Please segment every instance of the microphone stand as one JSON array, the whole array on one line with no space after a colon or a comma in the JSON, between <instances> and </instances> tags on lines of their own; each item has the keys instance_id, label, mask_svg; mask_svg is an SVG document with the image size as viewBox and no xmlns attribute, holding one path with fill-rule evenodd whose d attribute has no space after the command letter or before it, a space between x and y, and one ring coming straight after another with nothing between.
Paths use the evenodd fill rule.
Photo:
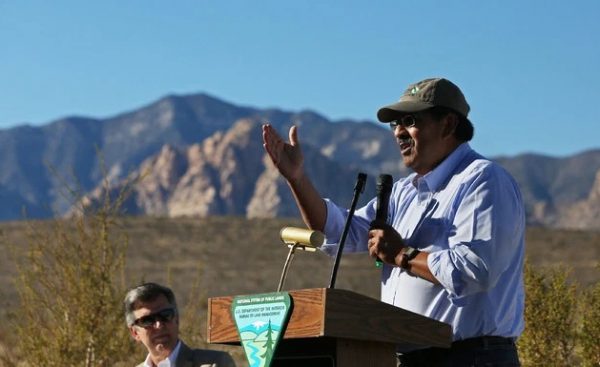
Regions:
<instances>
[{"instance_id":1,"label":"microphone stand","mask_svg":"<svg viewBox=\"0 0 600 367\"><path fill-rule=\"evenodd\" d=\"M340 240L337 251L335 261L333 266L329 288L332 289L335 287L335 283L340 260L343 249L351 221L353 217L360 194L364 191L365 184L367 176L365 173L359 173L358 175L356 184L354 188L354 193L351 205Z\"/></svg>"}]
</instances>

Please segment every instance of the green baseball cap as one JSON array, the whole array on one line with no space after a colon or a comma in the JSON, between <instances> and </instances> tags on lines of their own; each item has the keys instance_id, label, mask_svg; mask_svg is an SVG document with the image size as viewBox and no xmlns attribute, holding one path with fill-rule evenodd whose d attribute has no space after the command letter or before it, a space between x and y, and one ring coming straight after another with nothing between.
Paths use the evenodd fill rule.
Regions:
<instances>
[{"instance_id":1,"label":"green baseball cap","mask_svg":"<svg viewBox=\"0 0 600 367\"><path fill-rule=\"evenodd\" d=\"M389 122L397 118L401 114L418 112L432 107L439 106L449 108L461 114L467 119L470 108L462 92L455 84L448 80L443 78L429 78L410 85L405 91L398 102L380 108L377 114L379 121L384 122Z\"/></svg>"}]
</instances>

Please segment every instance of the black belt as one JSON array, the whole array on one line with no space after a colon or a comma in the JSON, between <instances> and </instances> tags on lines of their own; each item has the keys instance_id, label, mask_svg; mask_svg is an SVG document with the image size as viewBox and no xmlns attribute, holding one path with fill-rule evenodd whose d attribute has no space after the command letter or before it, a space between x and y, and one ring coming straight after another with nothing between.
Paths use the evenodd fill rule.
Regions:
<instances>
[{"instance_id":1,"label":"black belt","mask_svg":"<svg viewBox=\"0 0 600 367\"><path fill-rule=\"evenodd\" d=\"M425 349L420 349L405 353L399 353L398 358L401 366L438 366L445 365L452 360L454 354L471 354L478 350L482 350L505 349L507 353L513 353L518 366L518 360L515 342L513 338L494 336L482 336L453 342L450 348L445 348L433 347Z\"/></svg>"},{"instance_id":2,"label":"black belt","mask_svg":"<svg viewBox=\"0 0 600 367\"><path fill-rule=\"evenodd\" d=\"M514 346L515 342L513 338L504 337L496 336L483 336L479 337L472 338L456 341L451 344L451 349L456 350L481 349L480 348L486 349L491 346L500 346L504 345L509 346Z\"/></svg>"},{"instance_id":3,"label":"black belt","mask_svg":"<svg viewBox=\"0 0 600 367\"><path fill-rule=\"evenodd\" d=\"M442 354L450 352L451 350L460 351L476 349L486 349L492 346L515 346L515 342L513 338L494 336L481 336L452 342L450 348L431 347L424 349L419 349L409 352L399 354L408 356L413 355L435 353L442 353Z\"/></svg>"}]
</instances>

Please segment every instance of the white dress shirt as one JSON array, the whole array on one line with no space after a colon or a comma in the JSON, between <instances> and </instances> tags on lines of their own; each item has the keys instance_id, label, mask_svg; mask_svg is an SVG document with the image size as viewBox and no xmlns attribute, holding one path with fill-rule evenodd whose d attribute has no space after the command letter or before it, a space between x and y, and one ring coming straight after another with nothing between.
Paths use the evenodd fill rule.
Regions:
<instances>
[{"instance_id":1,"label":"white dress shirt","mask_svg":"<svg viewBox=\"0 0 600 367\"><path fill-rule=\"evenodd\" d=\"M414 174L395 182L390 198L388 222L396 229L408 245L429 253L428 264L430 271L441 284L437 285L412 275L398 267L384 264L381 279L381 299L385 302L452 325L454 341L484 335L518 337L524 328L523 316L524 304L523 275L525 215L520 191L513 178L499 165L486 159L471 149L467 143L463 143L432 171L422 176ZM345 244L344 251L352 252L367 251L368 230L376 212L376 198L356 211ZM327 219L324 231L327 241L321 249L331 255L335 255L348 211L327 200Z\"/></svg>"},{"instance_id":2,"label":"white dress shirt","mask_svg":"<svg viewBox=\"0 0 600 367\"><path fill-rule=\"evenodd\" d=\"M151 357L149 353L144 363L144 367L174 367L177 357L178 356L181 344L181 343L180 339L177 343L175 348L167 358L161 361L155 366L151 359Z\"/></svg>"}]
</instances>

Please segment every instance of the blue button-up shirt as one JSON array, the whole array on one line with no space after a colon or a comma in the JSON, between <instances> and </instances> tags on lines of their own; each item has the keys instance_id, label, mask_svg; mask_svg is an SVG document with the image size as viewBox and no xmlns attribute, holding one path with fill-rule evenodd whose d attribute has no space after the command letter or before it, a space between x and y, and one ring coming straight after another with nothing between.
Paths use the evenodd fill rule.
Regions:
<instances>
[{"instance_id":1,"label":"blue button-up shirt","mask_svg":"<svg viewBox=\"0 0 600 367\"><path fill-rule=\"evenodd\" d=\"M518 337L524 328L523 316L524 304L523 275L525 217L521 194L515 181L503 168L473 151L467 143L463 143L432 171L422 176L413 174L396 182L391 193L388 212L388 221L404 239L407 245L429 253L427 262L431 272L440 284L435 284L414 276L398 267L384 264L381 281L381 295L382 301L452 325L454 341L484 335ZM356 211L343 250L351 252L367 251L369 223L375 218L376 198ZM348 211L327 200L327 219L324 231L327 241L321 249L330 254L335 254Z\"/></svg>"}]
</instances>

